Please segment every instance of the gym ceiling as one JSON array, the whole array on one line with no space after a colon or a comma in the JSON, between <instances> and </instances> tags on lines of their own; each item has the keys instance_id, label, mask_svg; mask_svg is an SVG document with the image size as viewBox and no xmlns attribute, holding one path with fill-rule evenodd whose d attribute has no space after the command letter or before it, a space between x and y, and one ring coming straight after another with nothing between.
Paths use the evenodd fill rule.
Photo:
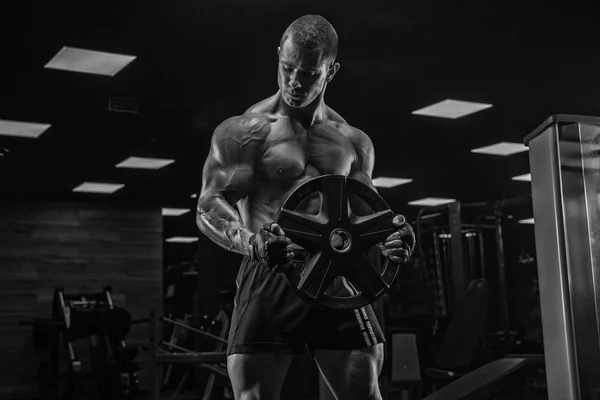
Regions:
<instances>
[{"instance_id":1,"label":"gym ceiling","mask_svg":"<svg viewBox=\"0 0 600 400\"><path fill-rule=\"evenodd\" d=\"M194 222L195 195L200 190L202 165L208 151L212 132L218 123L276 92L277 45L281 34L291 21L304 14L322 14L334 24L340 37L340 72L328 87L326 102L349 121L372 137L377 155L374 176L410 179L409 183L379 190L394 210L414 218L419 207L407 203L429 197L455 199L465 202L485 202L530 194L530 182L512 179L529 173L528 152L520 146L524 137L554 113L600 116L598 29L596 13L571 2L560 7L532 2L444 1L379 2L356 0L345 2L228 1L224 0L182 1L121 1L3 2L0 9L3 18L0 89L0 133L6 133L11 121L40 123L44 132L36 138L0 135L0 196L7 199L25 196L69 198L119 199L192 210L179 216L165 217L165 237L198 235ZM117 54L128 63L112 76L67 71L50 67L49 63L67 50L88 51ZM417 111L448 99L483 104L482 110L457 118L424 116ZM149 157L170 160L161 169L137 169L116 167L131 157ZM118 184L113 194L91 194L72 191L85 181ZM517 153L501 156L472 151L499 143L515 143Z\"/></svg>"}]
</instances>

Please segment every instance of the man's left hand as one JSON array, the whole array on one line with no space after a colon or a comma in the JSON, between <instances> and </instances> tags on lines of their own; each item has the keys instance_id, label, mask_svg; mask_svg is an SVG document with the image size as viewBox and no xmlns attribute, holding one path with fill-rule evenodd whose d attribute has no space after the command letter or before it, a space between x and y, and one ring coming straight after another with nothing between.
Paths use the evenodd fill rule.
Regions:
<instances>
[{"instance_id":1,"label":"man's left hand","mask_svg":"<svg viewBox=\"0 0 600 400\"><path fill-rule=\"evenodd\" d=\"M406 263L412 254L415 246L416 240L414 232L411 226L406 221L405 217L399 214L393 218L392 224L397 228L397 231L390 235L383 243L381 247L383 255L389 257L391 261L398 263Z\"/></svg>"}]
</instances>

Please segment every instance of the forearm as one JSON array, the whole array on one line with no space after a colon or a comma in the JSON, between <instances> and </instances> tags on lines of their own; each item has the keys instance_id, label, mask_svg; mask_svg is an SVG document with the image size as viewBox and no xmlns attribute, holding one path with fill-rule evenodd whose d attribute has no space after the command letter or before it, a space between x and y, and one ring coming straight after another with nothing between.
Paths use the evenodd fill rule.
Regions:
<instances>
[{"instance_id":1,"label":"forearm","mask_svg":"<svg viewBox=\"0 0 600 400\"><path fill-rule=\"evenodd\" d=\"M215 243L229 251L235 252L244 255L248 255L248 242L253 233L244 226L239 213L221 196L215 195L209 198L200 198L198 205L196 219L197 225L201 232L203 233Z\"/></svg>"}]
</instances>

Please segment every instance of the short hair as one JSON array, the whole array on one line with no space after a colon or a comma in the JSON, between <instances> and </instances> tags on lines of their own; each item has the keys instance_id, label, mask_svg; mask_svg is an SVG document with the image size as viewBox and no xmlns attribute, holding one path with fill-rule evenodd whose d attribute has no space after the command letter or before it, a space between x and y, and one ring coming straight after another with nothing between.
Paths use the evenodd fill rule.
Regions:
<instances>
[{"instance_id":1,"label":"short hair","mask_svg":"<svg viewBox=\"0 0 600 400\"><path fill-rule=\"evenodd\" d=\"M293 44L306 51L319 53L319 62L330 59L335 60L338 49L338 35L331 23L321 16L317 15L305 15L292 22L281 37L280 46L282 47L287 39L290 38Z\"/></svg>"}]
</instances>

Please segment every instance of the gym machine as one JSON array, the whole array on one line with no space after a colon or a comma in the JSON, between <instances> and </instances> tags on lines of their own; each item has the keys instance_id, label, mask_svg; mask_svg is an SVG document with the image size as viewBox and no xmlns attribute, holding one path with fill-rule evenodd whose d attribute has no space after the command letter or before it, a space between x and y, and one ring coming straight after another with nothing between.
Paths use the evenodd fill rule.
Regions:
<instances>
[{"instance_id":1,"label":"gym machine","mask_svg":"<svg viewBox=\"0 0 600 400\"><path fill-rule=\"evenodd\" d=\"M434 339L424 339L418 330L396 327L388 329L388 363L386 391L390 398L409 399L421 399L421 392L430 393L432 399L463 394L485 399L485 393L494 393L506 387L516 375L521 379L537 367L543 366L542 354L513 355L517 342L517 332L511 329L509 314L503 230L507 223L517 224L510 214L523 208L531 208L530 195L487 203L463 204L456 202L445 205L420 209L415 224L417 238L419 263L427 269L432 295L432 318L442 322L443 329L437 329L438 343L434 361L426 365L420 362L419 355ZM490 312L496 317L498 331L487 332ZM497 305L490 302L490 285L496 291ZM459 387L452 383L461 380ZM450 385L456 389L444 389ZM520 370L525 374L515 374Z\"/></svg>"},{"instance_id":2,"label":"gym machine","mask_svg":"<svg viewBox=\"0 0 600 400\"><path fill-rule=\"evenodd\" d=\"M488 399L503 386L513 384L510 379L532 370L527 367L544 365L549 400L594 400L600 398L600 382L597 378L600 364L600 315L598 311L600 268L600 164L600 117L553 115L524 139L528 146L532 181L532 196L544 348L544 356L511 355L487 364L429 395L426 400L445 400Z\"/></svg>"},{"instance_id":3,"label":"gym machine","mask_svg":"<svg viewBox=\"0 0 600 400\"><path fill-rule=\"evenodd\" d=\"M531 209L531 196L523 196L486 203L465 203L455 202L448 205L424 208L419 211L415 224L418 238L420 258L427 260L426 265L430 272L429 276L433 284L434 297L436 304L433 312L436 317L442 318L455 313L469 286L475 279L486 285L494 282L493 287L485 290L495 289L497 304L495 308L490 310L499 322L496 332L487 333L486 337L490 342L493 336L500 347L500 353L508 354L514 349L517 333L511 323L507 285L507 273L504 231L507 223L517 224L512 214L524 208ZM431 249L430 254L425 254L425 249Z\"/></svg>"},{"instance_id":4,"label":"gym machine","mask_svg":"<svg viewBox=\"0 0 600 400\"><path fill-rule=\"evenodd\" d=\"M65 293L64 288L57 288L53 296L51 317L47 319L35 319L31 321L21 321L20 324L32 326L34 349L39 360L38 377L38 385L40 394L44 400L113 399L131 399L140 394L137 376L138 367L134 360L137 355L137 347L127 345L125 339L129 332L132 324L145 321L132 321L129 311L114 305L111 295L111 287L106 287L99 293ZM89 351L84 354L77 354L77 342L89 339Z\"/></svg>"},{"instance_id":5,"label":"gym machine","mask_svg":"<svg viewBox=\"0 0 600 400\"><path fill-rule=\"evenodd\" d=\"M208 400L212 398L216 382L219 377L224 377L228 384L228 378L226 364L226 356L227 336L230 324L230 318L226 310L220 309L212 320L204 319L204 326L194 327L191 323L193 319L190 314L181 319L175 319L167 317L161 317L152 311L150 322L150 362L152 385L150 392L150 400L158 400L165 395L163 388L168 385L174 368L183 367L184 371L175 389L168 397L172 400L178 400L194 368L202 368L209 372L201 399ZM203 351L195 351L190 349L191 345ZM190 340L192 336L196 336L196 340Z\"/></svg>"},{"instance_id":6,"label":"gym machine","mask_svg":"<svg viewBox=\"0 0 600 400\"><path fill-rule=\"evenodd\" d=\"M197 263L191 262L183 262L168 267L165 273L163 282L165 290L164 297L165 315L172 317L182 318L185 315L193 314L194 305L198 303L197 298L197 286L198 268Z\"/></svg>"}]
</instances>

